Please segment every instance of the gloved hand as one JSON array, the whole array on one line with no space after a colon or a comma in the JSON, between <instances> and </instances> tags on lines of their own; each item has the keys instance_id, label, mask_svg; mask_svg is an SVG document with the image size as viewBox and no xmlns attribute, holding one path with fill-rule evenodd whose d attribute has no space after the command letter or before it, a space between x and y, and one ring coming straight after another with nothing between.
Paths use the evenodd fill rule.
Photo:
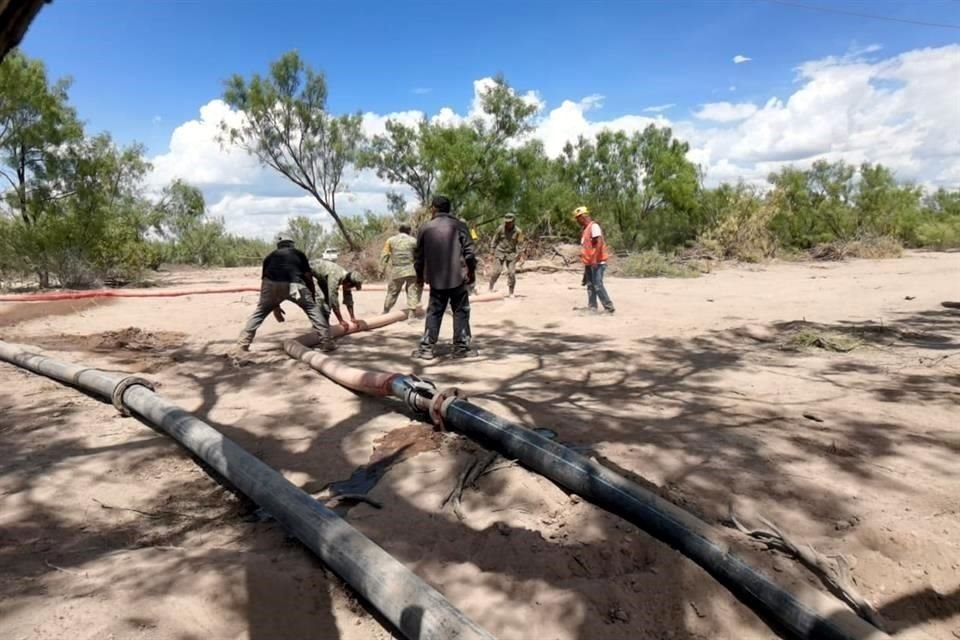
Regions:
<instances>
[{"instance_id":1,"label":"gloved hand","mask_svg":"<svg viewBox=\"0 0 960 640\"><path fill-rule=\"evenodd\" d=\"M279 305L273 309L272 313L277 322L281 323L285 322L285 313Z\"/></svg>"}]
</instances>

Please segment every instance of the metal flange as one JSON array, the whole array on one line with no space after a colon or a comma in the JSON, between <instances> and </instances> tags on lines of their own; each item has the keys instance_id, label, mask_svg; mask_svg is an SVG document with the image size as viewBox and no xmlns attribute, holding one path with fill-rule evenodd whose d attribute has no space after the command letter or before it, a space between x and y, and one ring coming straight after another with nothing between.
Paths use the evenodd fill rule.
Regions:
<instances>
[{"instance_id":1,"label":"metal flange","mask_svg":"<svg viewBox=\"0 0 960 640\"><path fill-rule=\"evenodd\" d=\"M147 379L137 376L127 376L118 383L111 394L111 400L113 405L121 415L127 417L131 415L123 403L123 394L130 388L134 386L142 386L152 391L155 391L155 384Z\"/></svg>"},{"instance_id":2,"label":"metal flange","mask_svg":"<svg viewBox=\"0 0 960 640\"><path fill-rule=\"evenodd\" d=\"M429 412L430 417L434 425L442 429L446 430L443 418L443 415L446 403L455 399L466 399L466 395L457 387L450 387L435 393L431 401Z\"/></svg>"}]
</instances>

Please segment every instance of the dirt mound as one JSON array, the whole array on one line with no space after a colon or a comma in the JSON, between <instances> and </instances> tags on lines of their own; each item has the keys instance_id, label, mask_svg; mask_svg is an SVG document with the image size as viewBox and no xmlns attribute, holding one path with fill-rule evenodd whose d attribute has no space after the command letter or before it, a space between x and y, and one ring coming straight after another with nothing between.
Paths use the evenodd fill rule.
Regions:
<instances>
[{"instance_id":1,"label":"dirt mound","mask_svg":"<svg viewBox=\"0 0 960 640\"><path fill-rule=\"evenodd\" d=\"M422 423L412 423L408 426L391 430L375 441L370 463L375 463L391 456L397 455L395 462L412 457L418 454L439 449L444 440L443 434Z\"/></svg>"},{"instance_id":2,"label":"dirt mound","mask_svg":"<svg viewBox=\"0 0 960 640\"><path fill-rule=\"evenodd\" d=\"M150 351L174 347L182 345L186 335L178 332L149 332L136 327L129 327L121 330L105 332L101 334L88 336L94 343L93 350L112 350L121 349L133 351Z\"/></svg>"},{"instance_id":3,"label":"dirt mound","mask_svg":"<svg viewBox=\"0 0 960 640\"><path fill-rule=\"evenodd\" d=\"M43 349L57 351L77 351L112 354L127 352L140 353L152 360L165 360L170 353L183 346L187 337L186 333L162 331L151 332L135 327L128 327L124 329L83 335L59 334L42 336L38 335L13 339Z\"/></svg>"}]
</instances>

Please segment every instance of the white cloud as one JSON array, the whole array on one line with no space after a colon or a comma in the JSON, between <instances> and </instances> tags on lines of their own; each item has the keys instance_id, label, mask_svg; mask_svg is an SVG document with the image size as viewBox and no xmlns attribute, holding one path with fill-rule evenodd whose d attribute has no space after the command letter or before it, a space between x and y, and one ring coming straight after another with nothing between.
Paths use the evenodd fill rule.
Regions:
<instances>
[{"instance_id":1,"label":"white cloud","mask_svg":"<svg viewBox=\"0 0 960 640\"><path fill-rule=\"evenodd\" d=\"M736 92L737 88L735 85L730 85L727 89L731 92Z\"/></svg>"},{"instance_id":2,"label":"white cloud","mask_svg":"<svg viewBox=\"0 0 960 640\"><path fill-rule=\"evenodd\" d=\"M423 87L413 88L412 92L416 95L424 95L428 94L432 92L432 88Z\"/></svg>"},{"instance_id":3,"label":"white cloud","mask_svg":"<svg viewBox=\"0 0 960 640\"><path fill-rule=\"evenodd\" d=\"M385 115L380 115L372 113L364 113L362 117L362 129L365 135L369 136L378 135L385 133L387 120L392 120L397 121L407 126L414 126L425 117L424 112L413 110L411 111L397 112Z\"/></svg>"},{"instance_id":4,"label":"white cloud","mask_svg":"<svg viewBox=\"0 0 960 640\"><path fill-rule=\"evenodd\" d=\"M647 107L642 110L645 112L660 113L668 110L675 106L674 102L669 104L659 105Z\"/></svg>"},{"instance_id":5,"label":"white cloud","mask_svg":"<svg viewBox=\"0 0 960 640\"><path fill-rule=\"evenodd\" d=\"M152 117L152 122L156 124L162 122L163 119L161 115L156 115Z\"/></svg>"},{"instance_id":6,"label":"white cloud","mask_svg":"<svg viewBox=\"0 0 960 640\"><path fill-rule=\"evenodd\" d=\"M850 48L847 54L850 57L856 57L880 51L883 47L878 44L872 44L860 47L855 42Z\"/></svg>"},{"instance_id":7,"label":"white cloud","mask_svg":"<svg viewBox=\"0 0 960 640\"><path fill-rule=\"evenodd\" d=\"M220 121L225 121L236 127L242 120L242 114L233 110L221 100L212 100L200 109L199 119L187 121L173 130L168 152L152 158L153 170L148 181L151 187L158 188L180 177L199 187L248 184L254 181L261 171L256 160L239 149L223 149L217 139Z\"/></svg>"},{"instance_id":8,"label":"white cloud","mask_svg":"<svg viewBox=\"0 0 960 640\"><path fill-rule=\"evenodd\" d=\"M462 123L465 120L450 107L443 107L437 114L431 117L431 123L443 126L453 127Z\"/></svg>"},{"instance_id":9,"label":"white cloud","mask_svg":"<svg viewBox=\"0 0 960 640\"><path fill-rule=\"evenodd\" d=\"M960 44L937 48L917 49L884 59L866 60L862 54L877 51L861 49L839 56L805 62L797 68L796 86L788 96L768 96L763 103L714 102L701 105L692 119L669 119L651 109L607 119L599 117L603 96L591 95L577 100L567 99L550 109L534 91L522 95L539 109L533 136L543 141L547 154L558 155L566 143L607 129L634 132L653 124L672 127L674 134L690 143L689 159L703 166L709 183L742 179L754 184L764 184L767 173L792 163L804 167L818 159L881 162L895 171L899 177L934 186L960 187L960 86ZM203 106L197 119L183 123L172 132L169 150L153 159L155 167L149 182L157 189L176 176L203 187L213 213L223 216L232 231L265 237L279 230L290 215L310 215L329 224L329 219L309 197L270 170L261 169L255 160L236 150L223 150L216 141L217 125L222 118L237 124L243 117L216 99ZM368 209L385 210L385 193L390 190L407 191L381 181L370 171L346 175L346 193L338 195L338 209L349 215ZM416 111L364 115L363 126L367 134L382 131L386 119L393 118L411 124L423 117L450 127L479 116L479 97L493 80L483 79L474 82L474 97L465 115L449 106L432 115Z\"/></svg>"},{"instance_id":10,"label":"white cloud","mask_svg":"<svg viewBox=\"0 0 960 640\"><path fill-rule=\"evenodd\" d=\"M734 64L741 64L752 61L752 58L745 56L741 54L737 54L739 55L734 56L732 60Z\"/></svg>"},{"instance_id":11,"label":"white cloud","mask_svg":"<svg viewBox=\"0 0 960 640\"><path fill-rule=\"evenodd\" d=\"M250 236L267 237L285 228L288 219L299 216L309 217L327 226L333 224L331 219L311 195L296 196L262 196L249 193L229 193L208 207L208 213L213 216L223 218L232 232Z\"/></svg>"},{"instance_id":12,"label":"white cloud","mask_svg":"<svg viewBox=\"0 0 960 640\"><path fill-rule=\"evenodd\" d=\"M697 119L724 123L737 121L746 119L755 114L758 110L757 106L751 103L742 103L736 104L728 102L706 103L694 114Z\"/></svg>"},{"instance_id":13,"label":"white cloud","mask_svg":"<svg viewBox=\"0 0 960 640\"><path fill-rule=\"evenodd\" d=\"M546 153L555 156L559 154L567 142L574 142L581 136L591 138L604 129L631 131L640 131L650 124L665 124L669 122L661 116L651 117L640 115L626 115L607 121L589 121L586 114L602 105L602 96L590 95L576 102L569 100L563 101L560 106L550 111L538 123L534 136L543 142Z\"/></svg>"}]
</instances>

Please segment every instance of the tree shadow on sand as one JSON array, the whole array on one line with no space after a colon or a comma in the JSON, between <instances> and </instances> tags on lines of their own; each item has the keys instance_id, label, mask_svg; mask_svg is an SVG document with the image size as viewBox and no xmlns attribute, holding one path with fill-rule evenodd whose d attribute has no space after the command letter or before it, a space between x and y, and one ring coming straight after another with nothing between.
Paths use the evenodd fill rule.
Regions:
<instances>
[{"instance_id":1,"label":"tree shadow on sand","mask_svg":"<svg viewBox=\"0 0 960 640\"><path fill-rule=\"evenodd\" d=\"M923 459L932 473L948 474L959 445L955 437L931 437L902 422L836 410L850 395L868 396L880 403L941 398L955 384L948 378L890 371L848 354L835 354L813 371L797 364L805 356L720 331L686 339L653 338L624 343L603 335L582 336L551 329L524 331L505 323L475 325L480 356L464 363L410 361L409 356L419 325L348 337L336 356L356 367L421 375L441 385L465 383L480 405L526 425L551 428L562 442L589 448L666 497L714 524L725 520L732 500L746 500L773 519L788 522L806 538L841 550L854 533L837 526L856 517L862 530L872 524L848 493L828 481L833 473L870 490L909 497L913 485L886 467L894 462L909 466L918 449L943 462L942 468ZM450 434L439 451L399 461L372 491L383 511L361 505L349 512L350 522L438 588L477 621L500 637L551 637L561 632L572 638L632 638L640 636L712 637L732 624L763 637L765 627L691 563L627 523L570 497L537 475L515 468L486 476L464 497L465 520L419 497L445 494L477 448ZM350 476L377 435L410 423L400 402L351 395L266 343L251 366L237 369L222 355L226 345L185 344L148 356L100 356L108 367L148 365L160 380L176 375L200 390L183 406L310 491ZM245 536L224 550L209 549L167 561L148 576L112 573L112 579L143 600L175 591L184 568L203 566L224 574L243 567L246 590L224 603L246 617L251 638L275 637L280 619L291 639L336 631L330 598L324 597L317 563L273 523L249 522L249 505L238 508L216 521L180 522L168 529L167 546L179 546L202 535ZM104 544L94 554L57 555L58 567L81 567L125 546L131 524L78 531L44 504L36 503L17 520L16 540L48 528L80 548L94 537ZM12 453L0 469L4 490L23 494L45 474L16 442L30 426L50 421L50 416L9 397L14 427L5 429ZM49 442L48 455L58 459L97 454L129 465L185 455L145 430L146 443L134 438L113 450L100 451L64 435ZM877 603L883 615L898 625L915 626L960 614L957 596L919 591ZM164 477L165 491L197 511L223 512L224 489L203 475ZM943 354L958 343L958 316L936 310L898 319L897 325L944 338L908 347ZM786 586L814 582L810 576L731 533L742 554ZM280 393L288 408L270 415L230 410L239 395ZM0 549L0 563L12 577L48 575L52 570ZM755 391L774 380L811 382L811 396L779 398ZM317 393L350 406L349 415L332 419L318 406ZM830 404L830 419L818 423L802 415ZM142 511L162 510L163 502L138 504ZM61 413L65 433L77 413ZM820 473L797 471L813 459ZM455 459L432 473L423 466ZM531 624L529 610L542 611ZM93 485L101 478L79 479Z\"/></svg>"}]
</instances>

